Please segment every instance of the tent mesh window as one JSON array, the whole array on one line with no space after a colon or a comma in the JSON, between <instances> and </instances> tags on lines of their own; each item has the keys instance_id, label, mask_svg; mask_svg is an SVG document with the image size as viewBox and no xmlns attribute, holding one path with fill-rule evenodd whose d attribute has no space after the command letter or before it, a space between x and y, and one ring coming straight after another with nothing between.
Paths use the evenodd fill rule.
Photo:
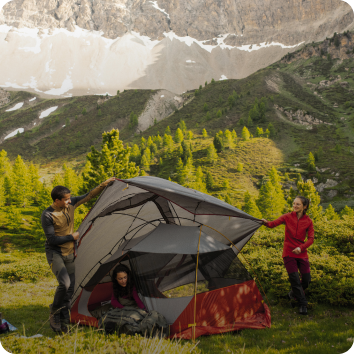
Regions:
<instances>
[{"instance_id":1,"label":"tent mesh window","mask_svg":"<svg viewBox=\"0 0 354 354\"><path fill-rule=\"evenodd\" d=\"M135 252L131 251L129 254L131 268L135 278L134 281L140 294L145 297L159 298L189 296L194 295L194 289L197 255L169 254ZM210 291L245 282L252 279L249 273L235 254L232 249L219 251L199 254L197 279L198 281L197 293Z\"/></svg>"}]
</instances>

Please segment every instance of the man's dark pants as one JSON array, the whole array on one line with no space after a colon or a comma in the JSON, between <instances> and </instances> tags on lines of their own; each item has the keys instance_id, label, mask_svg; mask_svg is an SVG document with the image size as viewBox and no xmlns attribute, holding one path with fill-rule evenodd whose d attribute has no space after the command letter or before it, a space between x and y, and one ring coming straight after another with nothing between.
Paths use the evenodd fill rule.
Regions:
<instances>
[{"instance_id":1,"label":"man's dark pants","mask_svg":"<svg viewBox=\"0 0 354 354\"><path fill-rule=\"evenodd\" d=\"M307 300L304 292L308 287L311 280L310 271L310 265L308 259L288 257L284 257L283 261L289 276L289 279L294 297L298 300L300 306L307 306ZM301 274L301 279L300 281L299 270Z\"/></svg>"},{"instance_id":2,"label":"man's dark pants","mask_svg":"<svg viewBox=\"0 0 354 354\"><path fill-rule=\"evenodd\" d=\"M70 320L70 314L69 314L71 298L74 290L75 278L75 271L74 254L64 256L58 253L48 250L46 252L47 260L50 266L52 271L56 277L59 284L56 290L52 306L52 313L55 313L56 311L60 311L60 315L61 323L69 324Z\"/></svg>"}]
</instances>

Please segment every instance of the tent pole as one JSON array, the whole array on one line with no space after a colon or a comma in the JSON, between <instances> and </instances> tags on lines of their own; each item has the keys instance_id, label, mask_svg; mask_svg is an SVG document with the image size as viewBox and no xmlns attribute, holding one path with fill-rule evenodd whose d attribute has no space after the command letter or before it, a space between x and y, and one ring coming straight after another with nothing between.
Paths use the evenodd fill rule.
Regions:
<instances>
[{"instance_id":1,"label":"tent pole","mask_svg":"<svg viewBox=\"0 0 354 354\"><path fill-rule=\"evenodd\" d=\"M194 290L194 322L192 326L193 330L193 342L195 342L195 338L196 332L195 333L196 325L196 302L197 284L197 274L198 270L199 252L200 242L202 229L202 225L201 224L199 237L198 244L197 256L196 265L196 272Z\"/></svg>"}]
</instances>

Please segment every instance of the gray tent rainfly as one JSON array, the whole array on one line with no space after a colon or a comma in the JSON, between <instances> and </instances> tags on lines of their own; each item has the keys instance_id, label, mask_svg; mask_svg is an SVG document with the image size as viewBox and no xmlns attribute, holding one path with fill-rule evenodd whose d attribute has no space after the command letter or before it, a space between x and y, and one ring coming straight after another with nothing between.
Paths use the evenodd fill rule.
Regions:
<instances>
[{"instance_id":1,"label":"gray tent rainfly","mask_svg":"<svg viewBox=\"0 0 354 354\"><path fill-rule=\"evenodd\" d=\"M87 307L88 299L92 302L92 291L98 284L102 285L110 282L109 274L112 269L125 253L129 252L136 257L142 253L151 254L155 253L180 255L192 255L197 253L198 240L200 235L200 247L199 252L211 255L232 251L234 258L261 225L261 221L226 203L216 198L157 177L144 176L125 180L118 179L106 188L82 223L79 228L80 238L77 250L76 269L76 281L72 304L75 304L75 312L78 319L87 316L92 316ZM175 278L175 284L165 283L164 290L178 286L183 285L183 280ZM181 298L175 301L185 302L190 300ZM230 241L237 247L230 249Z\"/></svg>"}]
</instances>

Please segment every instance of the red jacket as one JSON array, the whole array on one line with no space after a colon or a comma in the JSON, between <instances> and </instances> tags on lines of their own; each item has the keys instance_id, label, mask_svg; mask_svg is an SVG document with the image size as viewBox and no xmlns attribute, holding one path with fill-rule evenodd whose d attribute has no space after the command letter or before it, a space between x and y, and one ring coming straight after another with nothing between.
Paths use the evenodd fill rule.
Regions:
<instances>
[{"instance_id":1,"label":"red jacket","mask_svg":"<svg viewBox=\"0 0 354 354\"><path fill-rule=\"evenodd\" d=\"M283 215L274 221L271 221L264 224L267 228L273 228L281 224L285 224L285 237L284 242L283 253L282 257L304 258L308 258L307 251L308 247L313 244L314 240L314 233L313 222L307 215L303 215L299 220L295 211L284 215ZM291 251L299 246L302 252L297 255ZM307 240L305 243L306 233L307 235Z\"/></svg>"}]
</instances>

